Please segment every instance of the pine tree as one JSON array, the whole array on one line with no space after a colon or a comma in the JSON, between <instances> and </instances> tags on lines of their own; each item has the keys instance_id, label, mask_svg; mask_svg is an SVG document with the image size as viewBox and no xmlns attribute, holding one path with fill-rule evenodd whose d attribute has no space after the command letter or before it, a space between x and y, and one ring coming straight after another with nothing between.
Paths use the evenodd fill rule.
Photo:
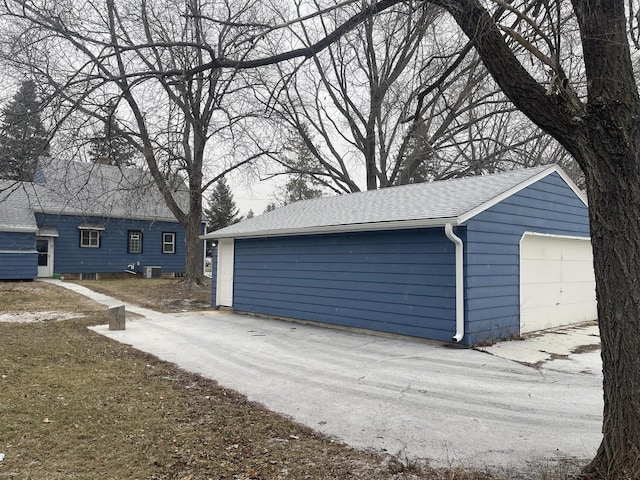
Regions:
<instances>
[{"instance_id":1,"label":"pine tree","mask_svg":"<svg viewBox=\"0 0 640 480\"><path fill-rule=\"evenodd\" d=\"M322 185L314 176L314 171L318 170L316 159L301 135L295 135L290 136L289 145L284 148L290 158L286 161L289 166L289 177L287 182L281 190L281 204L286 205L301 200L316 198L323 196ZM307 127L301 126L305 130L304 135L308 136Z\"/></svg>"},{"instance_id":2,"label":"pine tree","mask_svg":"<svg viewBox=\"0 0 640 480\"><path fill-rule=\"evenodd\" d=\"M104 124L102 133L91 139L91 147L89 152L92 162L124 167L134 165L135 148L129 143L118 124L114 107L109 106L107 120Z\"/></svg>"},{"instance_id":3,"label":"pine tree","mask_svg":"<svg viewBox=\"0 0 640 480\"><path fill-rule=\"evenodd\" d=\"M2 110L3 120L0 132L0 178L25 181L31 181L35 172L37 163L40 157L48 155L49 151L49 143L48 134L43 125L40 115L41 106L36 94L36 84L31 80L24 80L10 103Z\"/></svg>"},{"instance_id":4,"label":"pine tree","mask_svg":"<svg viewBox=\"0 0 640 480\"><path fill-rule=\"evenodd\" d=\"M298 201L303 200L322 197L323 193L321 189L316 187L321 184L308 175L296 173L291 175L288 180L283 189L284 198L283 201L283 205L287 205Z\"/></svg>"},{"instance_id":5,"label":"pine tree","mask_svg":"<svg viewBox=\"0 0 640 480\"><path fill-rule=\"evenodd\" d=\"M276 209L276 206L274 202L270 202L265 208L264 213L267 213Z\"/></svg>"},{"instance_id":6,"label":"pine tree","mask_svg":"<svg viewBox=\"0 0 640 480\"><path fill-rule=\"evenodd\" d=\"M209 199L209 208L205 209L205 214L208 220L207 225L208 232L214 231L238 222L242 218L238 216L239 210L236 206L232 193L224 178L221 178L215 185Z\"/></svg>"},{"instance_id":7,"label":"pine tree","mask_svg":"<svg viewBox=\"0 0 640 480\"><path fill-rule=\"evenodd\" d=\"M252 209L250 209L247 214L246 217L246 219L249 219L254 217L254 213Z\"/></svg>"}]
</instances>

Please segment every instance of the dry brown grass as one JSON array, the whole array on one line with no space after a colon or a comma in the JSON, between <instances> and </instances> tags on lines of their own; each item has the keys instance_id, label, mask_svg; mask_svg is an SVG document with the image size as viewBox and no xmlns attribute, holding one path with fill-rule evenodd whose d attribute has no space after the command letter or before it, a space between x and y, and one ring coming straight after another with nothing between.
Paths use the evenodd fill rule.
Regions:
<instances>
[{"instance_id":1,"label":"dry brown grass","mask_svg":"<svg viewBox=\"0 0 640 480\"><path fill-rule=\"evenodd\" d=\"M29 323L0 323L0 451L7 456L0 463L0 478L45 480L70 479L264 479L372 479L479 480L506 478L462 469L438 470L351 449L251 402L236 392L222 388L213 382L94 333L87 326L107 322L105 309L63 289L43 283L0 283L0 309L26 312L35 309L69 311L81 314L82 318L53 322Z\"/></svg>"},{"instance_id":2,"label":"dry brown grass","mask_svg":"<svg viewBox=\"0 0 640 480\"><path fill-rule=\"evenodd\" d=\"M78 281L74 282L101 293L109 295L130 303L164 312L174 312L199 310L210 308L211 302L211 280L206 278L206 284L202 286L184 283L179 278L173 279L144 279L140 277L119 280Z\"/></svg>"}]
</instances>

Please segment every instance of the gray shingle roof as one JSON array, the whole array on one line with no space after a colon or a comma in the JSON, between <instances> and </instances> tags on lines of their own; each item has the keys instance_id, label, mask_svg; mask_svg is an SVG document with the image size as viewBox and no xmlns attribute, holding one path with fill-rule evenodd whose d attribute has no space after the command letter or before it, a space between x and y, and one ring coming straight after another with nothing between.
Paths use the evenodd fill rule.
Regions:
<instances>
[{"instance_id":1,"label":"gray shingle roof","mask_svg":"<svg viewBox=\"0 0 640 480\"><path fill-rule=\"evenodd\" d=\"M345 231L390 228L414 228L422 226L440 226L450 222L461 223L467 215L475 216L474 210L486 208L500 199L502 195L514 193L528 184L555 171L562 172L557 166L546 166L488 175L387 188L378 190L300 201L208 234L206 238L252 237L335 231Z\"/></svg>"},{"instance_id":2,"label":"gray shingle roof","mask_svg":"<svg viewBox=\"0 0 640 480\"><path fill-rule=\"evenodd\" d=\"M47 160L40 163L34 183L0 180L0 231L35 231L37 227L34 212L92 217L143 219L155 221L176 221L149 173L135 168L120 168L113 166L87 163ZM188 207L188 193L181 181L176 183L175 189L179 204L184 212Z\"/></svg>"},{"instance_id":3,"label":"gray shingle roof","mask_svg":"<svg viewBox=\"0 0 640 480\"><path fill-rule=\"evenodd\" d=\"M175 221L175 217L169 209L149 173L136 168L119 168L115 166L75 162L66 163L51 161L41 165L44 182L30 184L31 188L27 188L33 209L41 212L70 215L97 216L112 218L128 218ZM182 184L177 185L179 203L184 210L188 207L188 194Z\"/></svg>"},{"instance_id":4,"label":"gray shingle roof","mask_svg":"<svg viewBox=\"0 0 640 480\"><path fill-rule=\"evenodd\" d=\"M29 199L22 183L0 180L0 231L19 231L36 232L37 226L35 216L30 207Z\"/></svg>"}]
</instances>

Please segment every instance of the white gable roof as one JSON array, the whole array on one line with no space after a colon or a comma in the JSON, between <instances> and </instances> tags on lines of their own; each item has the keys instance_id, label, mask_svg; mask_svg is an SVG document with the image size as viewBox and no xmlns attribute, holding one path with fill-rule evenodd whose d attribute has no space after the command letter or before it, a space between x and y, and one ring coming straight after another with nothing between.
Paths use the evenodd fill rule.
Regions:
<instances>
[{"instance_id":1,"label":"white gable roof","mask_svg":"<svg viewBox=\"0 0 640 480\"><path fill-rule=\"evenodd\" d=\"M202 237L214 239L226 238L271 236L390 229L399 229L442 226L448 223L458 225L553 172L558 172L586 205L586 198L559 167L552 165L495 174L386 188L378 190L300 201L210 233Z\"/></svg>"}]
</instances>

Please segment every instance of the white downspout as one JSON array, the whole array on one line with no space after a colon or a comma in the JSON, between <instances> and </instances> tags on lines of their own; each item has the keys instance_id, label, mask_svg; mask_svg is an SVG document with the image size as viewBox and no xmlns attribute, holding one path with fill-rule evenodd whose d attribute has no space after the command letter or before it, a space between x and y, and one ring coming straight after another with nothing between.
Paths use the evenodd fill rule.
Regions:
<instances>
[{"instance_id":1,"label":"white downspout","mask_svg":"<svg viewBox=\"0 0 640 480\"><path fill-rule=\"evenodd\" d=\"M461 239L453 233L453 226L450 222L445 225L445 233L448 239L452 241L455 245L455 270L456 284L455 288L456 292L456 333L453 337L453 341L460 342L464 336L464 324L465 320L464 313L464 268L463 243Z\"/></svg>"}]
</instances>

